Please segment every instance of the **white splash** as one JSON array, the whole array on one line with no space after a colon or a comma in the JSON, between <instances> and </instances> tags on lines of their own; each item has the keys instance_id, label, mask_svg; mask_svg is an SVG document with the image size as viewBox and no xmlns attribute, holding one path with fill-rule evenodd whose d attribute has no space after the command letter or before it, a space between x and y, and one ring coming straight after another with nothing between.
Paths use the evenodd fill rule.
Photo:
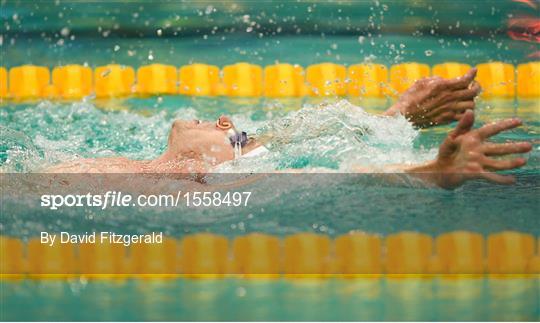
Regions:
<instances>
[{"instance_id":1,"label":"white splash","mask_svg":"<svg viewBox=\"0 0 540 323\"><path fill-rule=\"evenodd\" d=\"M309 171L324 169L346 171L354 166L378 167L389 164L418 163L433 157L434 151L415 148L412 144L419 134L403 116L389 117L373 115L343 99L336 103L327 103L319 105L309 105L280 117L267 115L265 120L254 120L249 112L239 112L231 116L238 129L253 134L271 151L267 154L251 158L241 158L234 163L224 163L213 171L229 173L270 172L276 170L299 168ZM12 120L2 130L2 149L3 159L0 171L5 172L35 171L50 165L83 157L91 158L122 155L134 159L153 159L165 149L171 124L174 119L206 119L204 113L194 108L185 107L168 112L163 110L149 114L135 110L103 111L89 102L80 102L69 104L43 102L31 109L24 109L8 112L0 110L0 117Z\"/></svg>"},{"instance_id":2,"label":"white splash","mask_svg":"<svg viewBox=\"0 0 540 323\"><path fill-rule=\"evenodd\" d=\"M247 173L252 172L269 172L276 169L295 168L326 168L346 171L354 166L378 167L389 164L420 163L433 157L434 151L423 151L412 146L419 133L403 116L389 117L371 114L345 100L335 103L316 106L307 106L280 119L269 121L257 131L258 139L271 151L262 157L240 159L234 164L226 163L217 168L217 172Z\"/></svg>"}]
</instances>

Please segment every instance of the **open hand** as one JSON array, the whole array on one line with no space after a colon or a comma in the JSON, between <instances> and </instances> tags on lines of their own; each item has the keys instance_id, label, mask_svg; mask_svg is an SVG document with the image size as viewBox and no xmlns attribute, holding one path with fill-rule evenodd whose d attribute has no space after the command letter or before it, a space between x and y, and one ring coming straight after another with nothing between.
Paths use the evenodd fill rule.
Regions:
<instances>
[{"instance_id":1,"label":"open hand","mask_svg":"<svg viewBox=\"0 0 540 323\"><path fill-rule=\"evenodd\" d=\"M468 109L463 115L455 129L450 133L440 147L438 156L435 162L436 171L441 175L438 181L440 186L450 188L458 186L467 180L481 178L498 184L511 184L515 180L513 176L497 174L493 171L516 169L526 164L525 158L518 158L499 160L491 158L495 156L502 156L529 152L532 148L532 144L525 142L492 143L485 140L501 132L515 128L522 124L521 120L514 118L487 124L478 129L472 130L474 122L474 112Z\"/></svg>"},{"instance_id":2,"label":"open hand","mask_svg":"<svg viewBox=\"0 0 540 323\"><path fill-rule=\"evenodd\" d=\"M470 110L475 108L474 98L480 93L481 88L479 84L474 81L477 70L473 68L463 76L452 79L445 79L436 76L419 80L400 97L397 103L390 108L385 114L392 115L399 112L403 115L417 127L428 127L458 121L462 118L466 110Z\"/></svg>"}]
</instances>

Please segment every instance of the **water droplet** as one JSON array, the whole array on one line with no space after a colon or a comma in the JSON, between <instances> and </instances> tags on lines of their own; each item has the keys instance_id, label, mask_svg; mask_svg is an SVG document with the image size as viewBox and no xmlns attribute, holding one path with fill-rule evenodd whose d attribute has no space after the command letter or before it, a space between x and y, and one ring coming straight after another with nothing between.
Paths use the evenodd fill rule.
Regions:
<instances>
[{"instance_id":1,"label":"water droplet","mask_svg":"<svg viewBox=\"0 0 540 323\"><path fill-rule=\"evenodd\" d=\"M236 290L236 295L239 297L245 297L247 293L246 289L243 287L238 287Z\"/></svg>"},{"instance_id":2,"label":"water droplet","mask_svg":"<svg viewBox=\"0 0 540 323\"><path fill-rule=\"evenodd\" d=\"M60 33L63 37L67 37L70 33L70 29L67 27L65 27L61 29Z\"/></svg>"},{"instance_id":3,"label":"water droplet","mask_svg":"<svg viewBox=\"0 0 540 323\"><path fill-rule=\"evenodd\" d=\"M427 55L428 57L433 55L433 51L431 50L427 50L424 52L426 57Z\"/></svg>"}]
</instances>

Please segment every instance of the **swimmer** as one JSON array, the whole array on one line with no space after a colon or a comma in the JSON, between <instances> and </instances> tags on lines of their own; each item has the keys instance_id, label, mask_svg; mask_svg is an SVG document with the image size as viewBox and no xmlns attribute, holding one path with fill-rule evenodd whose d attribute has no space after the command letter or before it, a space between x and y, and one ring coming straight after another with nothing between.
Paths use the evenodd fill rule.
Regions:
<instances>
[{"instance_id":1,"label":"swimmer","mask_svg":"<svg viewBox=\"0 0 540 323\"><path fill-rule=\"evenodd\" d=\"M459 186L468 180L481 179L500 184L512 184L514 180L513 176L497 174L495 171L515 169L524 166L527 161L523 158L518 158L499 160L491 157L523 153L529 152L533 147L529 142L512 142L497 144L486 140L497 134L520 126L522 122L518 119L508 119L488 124L478 129L473 129L474 119L474 97L479 93L480 88L474 79L477 70L473 69L463 77L447 80L439 78L429 78L418 81L391 107L383 114L389 116L401 113L418 127L423 127L458 121L454 130L450 132L440 146L438 155L434 160L421 165L401 165L387 166L380 169L369 169L358 166L354 171L359 173L378 172L398 172L410 174L432 184L445 188L453 188ZM229 117L222 116L216 122L190 121L178 120L174 121L168 139L168 146L165 152L156 159L146 161L132 160L122 157L91 159L81 159L49 168L45 172L58 173L115 173L168 174L179 179L197 179L223 163L242 156L255 156L266 151L263 146L244 132L238 131Z\"/></svg>"}]
</instances>

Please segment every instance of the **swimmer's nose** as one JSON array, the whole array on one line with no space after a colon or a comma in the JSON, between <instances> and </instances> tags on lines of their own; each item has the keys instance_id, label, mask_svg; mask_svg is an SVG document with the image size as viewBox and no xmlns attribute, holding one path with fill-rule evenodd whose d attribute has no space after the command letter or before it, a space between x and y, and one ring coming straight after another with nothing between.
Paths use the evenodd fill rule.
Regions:
<instances>
[{"instance_id":1,"label":"swimmer's nose","mask_svg":"<svg viewBox=\"0 0 540 323\"><path fill-rule=\"evenodd\" d=\"M232 128L234 128L234 126L230 118L226 116L220 116L216 123L216 127L223 130L228 130Z\"/></svg>"}]
</instances>

